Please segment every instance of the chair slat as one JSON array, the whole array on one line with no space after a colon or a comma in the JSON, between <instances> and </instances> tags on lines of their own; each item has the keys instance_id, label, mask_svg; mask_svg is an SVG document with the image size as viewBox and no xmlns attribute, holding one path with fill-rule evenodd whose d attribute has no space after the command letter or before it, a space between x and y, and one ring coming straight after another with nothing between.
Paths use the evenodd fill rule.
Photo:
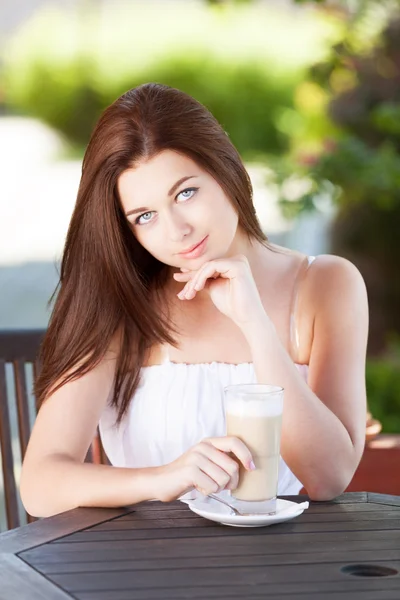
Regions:
<instances>
[{"instance_id":1,"label":"chair slat","mask_svg":"<svg viewBox=\"0 0 400 600\"><path fill-rule=\"evenodd\" d=\"M0 359L0 441L2 457L2 464L5 498L6 516L8 528L14 528L19 526L20 522L18 508L16 484L14 476L14 471L12 447L11 434L11 427L7 397L6 374L5 361Z\"/></svg>"},{"instance_id":2,"label":"chair slat","mask_svg":"<svg viewBox=\"0 0 400 600\"><path fill-rule=\"evenodd\" d=\"M41 363L38 357L32 362L33 374L33 381L34 383L37 379L40 373L41 369ZM39 408L38 401L35 395L35 412L37 415Z\"/></svg>"},{"instance_id":3,"label":"chair slat","mask_svg":"<svg viewBox=\"0 0 400 600\"><path fill-rule=\"evenodd\" d=\"M45 330L4 330L0 332L0 357L6 362L12 362L18 359L24 359L29 362L34 362L38 355L40 345L45 333Z\"/></svg>"},{"instance_id":4,"label":"chair slat","mask_svg":"<svg viewBox=\"0 0 400 600\"><path fill-rule=\"evenodd\" d=\"M15 360L13 363L14 377L16 396L18 419L18 426L21 455L21 461L23 461L30 436L31 429L29 415L29 410L27 388L25 367L25 363L21 360ZM31 523L37 520L36 518L26 513L27 522Z\"/></svg>"},{"instance_id":5,"label":"chair slat","mask_svg":"<svg viewBox=\"0 0 400 600\"><path fill-rule=\"evenodd\" d=\"M88 463L92 463L94 462L93 457L93 443L89 446L84 462Z\"/></svg>"},{"instance_id":6,"label":"chair slat","mask_svg":"<svg viewBox=\"0 0 400 600\"><path fill-rule=\"evenodd\" d=\"M96 433L91 445L92 453L92 462L96 464L100 464L109 465L111 464L108 459L103 447L98 427Z\"/></svg>"},{"instance_id":7,"label":"chair slat","mask_svg":"<svg viewBox=\"0 0 400 600\"><path fill-rule=\"evenodd\" d=\"M28 402L28 397L26 387L25 363L21 360L15 360L13 364L17 406L18 418L19 439L21 451L21 460L25 459L24 458L30 435L29 409Z\"/></svg>"},{"instance_id":8,"label":"chair slat","mask_svg":"<svg viewBox=\"0 0 400 600\"><path fill-rule=\"evenodd\" d=\"M96 434L96 435L92 442L91 447L91 461L95 464L101 464L101 454L99 440L98 434Z\"/></svg>"},{"instance_id":9,"label":"chair slat","mask_svg":"<svg viewBox=\"0 0 400 600\"><path fill-rule=\"evenodd\" d=\"M101 442L101 439L99 434L99 440L101 455L101 464L107 465L111 465L111 463L108 458L104 450L104 448Z\"/></svg>"},{"instance_id":10,"label":"chair slat","mask_svg":"<svg viewBox=\"0 0 400 600\"><path fill-rule=\"evenodd\" d=\"M20 521L18 509L18 492L14 475L10 417L8 407L5 363L13 364L18 420L19 439L22 459L24 458L31 430L30 424L26 374L25 367L26 362L32 363L33 373L33 381L36 381L41 369L40 362L38 356L41 343L45 334L45 330L2 330L0 334L0 445L1 449L7 524L8 528L14 528L20 526ZM103 464L110 464L102 446L98 432L88 451L85 461ZM29 524L37 519L26 514ZM38 408L37 402L35 398L35 411L37 414Z\"/></svg>"},{"instance_id":11,"label":"chair slat","mask_svg":"<svg viewBox=\"0 0 400 600\"><path fill-rule=\"evenodd\" d=\"M26 514L27 522L30 523L32 523L38 520L38 518L31 515L27 513Z\"/></svg>"}]
</instances>

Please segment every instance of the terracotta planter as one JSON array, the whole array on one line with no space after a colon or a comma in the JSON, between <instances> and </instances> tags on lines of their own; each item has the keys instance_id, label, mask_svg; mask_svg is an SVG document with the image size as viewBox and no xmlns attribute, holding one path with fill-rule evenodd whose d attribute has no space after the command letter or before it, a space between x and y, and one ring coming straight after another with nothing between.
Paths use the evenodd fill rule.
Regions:
<instances>
[{"instance_id":1,"label":"terracotta planter","mask_svg":"<svg viewBox=\"0 0 400 600\"><path fill-rule=\"evenodd\" d=\"M386 494L400 495L400 434L380 434L374 439L366 443L366 445L363 457L350 485L346 491L368 491Z\"/></svg>"},{"instance_id":2,"label":"terracotta planter","mask_svg":"<svg viewBox=\"0 0 400 600\"><path fill-rule=\"evenodd\" d=\"M346 492L371 492L394 495L400 496L400 434L381 434L376 436L373 440L367 441L362 459L356 472ZM304 487L299 494L307 493Z\"/></svg>"}]
</instances>

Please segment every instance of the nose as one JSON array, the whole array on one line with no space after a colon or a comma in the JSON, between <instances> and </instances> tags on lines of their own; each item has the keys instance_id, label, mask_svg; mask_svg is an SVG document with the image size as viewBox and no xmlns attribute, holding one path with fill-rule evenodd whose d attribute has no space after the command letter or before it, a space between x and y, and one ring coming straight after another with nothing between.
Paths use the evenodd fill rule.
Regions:
<instances>
[{"instance_id":1,"label":"nose","mask_svg":"<svg viewBox=\"0 0 400 600\"><path fill-rule=\"evenodd\" d=\"M172 242L177 243L181 242L192 232L192 228L185 218L177 212L170 211L165 216L165 229L167 238Z\"/></svg>"}]
</instances>

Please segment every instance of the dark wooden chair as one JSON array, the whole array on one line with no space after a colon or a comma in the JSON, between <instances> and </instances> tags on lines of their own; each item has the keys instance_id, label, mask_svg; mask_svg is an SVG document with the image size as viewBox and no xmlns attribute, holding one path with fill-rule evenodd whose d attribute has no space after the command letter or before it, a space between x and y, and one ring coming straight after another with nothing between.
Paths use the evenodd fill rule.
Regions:
<instances>
[{"instance_id":1,"label":"dark wooden chair","mask_svg":"<svg viewBox=\"0 0 400 600\"><path fill-rule=\"evenodd\" d=\"M10 410L15 402L17 426L21 463L24 457L30 435L32 415L36 416L37 408L33 395L28 392L29 366L31 370L31 378L32 384L39 372L40 368L38 357L39 347L46 330L2 330L0 334L0 441L6 522L7 528L11 529L21 525L15 469L15 459L12 441L12 422L10 416ZM86 461L101 464L109 464L101 444L98 431L88 452ZM13 375L14 393L8 384L10 379L10 369ZM37 520L26 513L26 522ZM0 504L2 500L0 495Z\"/></svg>"}]
</instances>

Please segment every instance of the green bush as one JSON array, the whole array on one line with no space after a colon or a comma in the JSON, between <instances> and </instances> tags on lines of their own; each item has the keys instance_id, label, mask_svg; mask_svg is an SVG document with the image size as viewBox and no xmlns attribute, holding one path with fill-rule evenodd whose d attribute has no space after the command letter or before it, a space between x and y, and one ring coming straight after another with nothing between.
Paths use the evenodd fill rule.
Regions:
<instances>
[{"instance_id":1,"label":"green bush","mask_svg":"<svg viewBox=\"0 0 400 600\"><path fill-rule=\"evenodd\" d=\"M56 78L52 66L39 62L32 64L30 86L26 85L23 98L15 99L10 105L43 120L60 131L74 143L85 144L102 110L116 99L123 92L144 82L155 81L176 87L192 95L209 108L229 134L234 144L247 156L285 151L287 139L277 129L274 123L278 107L290 105L293 86L277 82L267 76L260 67L254 64L232 67L213 60L211 56L204 55L184 58L171 56L148 68L145 73L133 73L126 76L107 91L99 90L91 80L91 69L79 59L58 68Z\"/></svg>"},{"instance_id":2,"label":"green bush","mask_svg":"<svg viewBox=\"0 0 400 600\"><path fill-rule=\"evenodd\" d=\"M293 217L302 211L324 209L331 204L338 208L330 230L329 251L347 258L357 266L363 275L368 290L370 314L370 333L368 343L368 354L376 356L384 352L388 332L400 333L400 281L398 277L400 249L400 8L399 2L378 2L374 0L354 4L355 14L343 11L344 34L341 42L333 46L329 59L314 65L309 74L310 80L302 83L296 93L298 113L291 139L291 152L282 163L280 171L276 170L282 208L287 216ZM323 123L317 110L310 113L307 100L312 98L331 123L331 129L315 128L315 122ZM303 180L306 184L298 196L294 198L289 185L285 185L287 178ZM374 368L383 375L389 367L378 364Z\"/></svg>"},{"instance_id":3,"label":"green bush","mask_svg":"<svg viewBox=\"0 0 400 600\"><path fill-rule=\"evenodd\" d=\"M400 433L400 344L397 349L394 347L390 356L385 358L371 359L367 360L366 379L367 387L368 405L373 417L377 419L381 422L383 427L382 433Z\"/></svg>"},{"instance_id":4,"label":"green bush","mask_svg":"<svg viewBox=\"0 0 400 600\"><path fill-rule=\"evenodd\" d=\"M213 112L245 158L285 151L287 136L277 125L282 108L291 108L293 91L303 75L305 69L316 56L323 56L333 27L314 16L299 15L296 25L290 15L259 7L213 8L191 3L165 6L140 4L130 6L113 4L111 13L104 15L96 12L77 14L51 9L40 12L10 41L4 54L4 65L2 83L7 110L40 118L62 132L75 144L85 145L101 111L125 91L143 82L155 81L177 87L193 95ZM291 38L290 46L283 40Z\"/></svg>"}]
</instances>

